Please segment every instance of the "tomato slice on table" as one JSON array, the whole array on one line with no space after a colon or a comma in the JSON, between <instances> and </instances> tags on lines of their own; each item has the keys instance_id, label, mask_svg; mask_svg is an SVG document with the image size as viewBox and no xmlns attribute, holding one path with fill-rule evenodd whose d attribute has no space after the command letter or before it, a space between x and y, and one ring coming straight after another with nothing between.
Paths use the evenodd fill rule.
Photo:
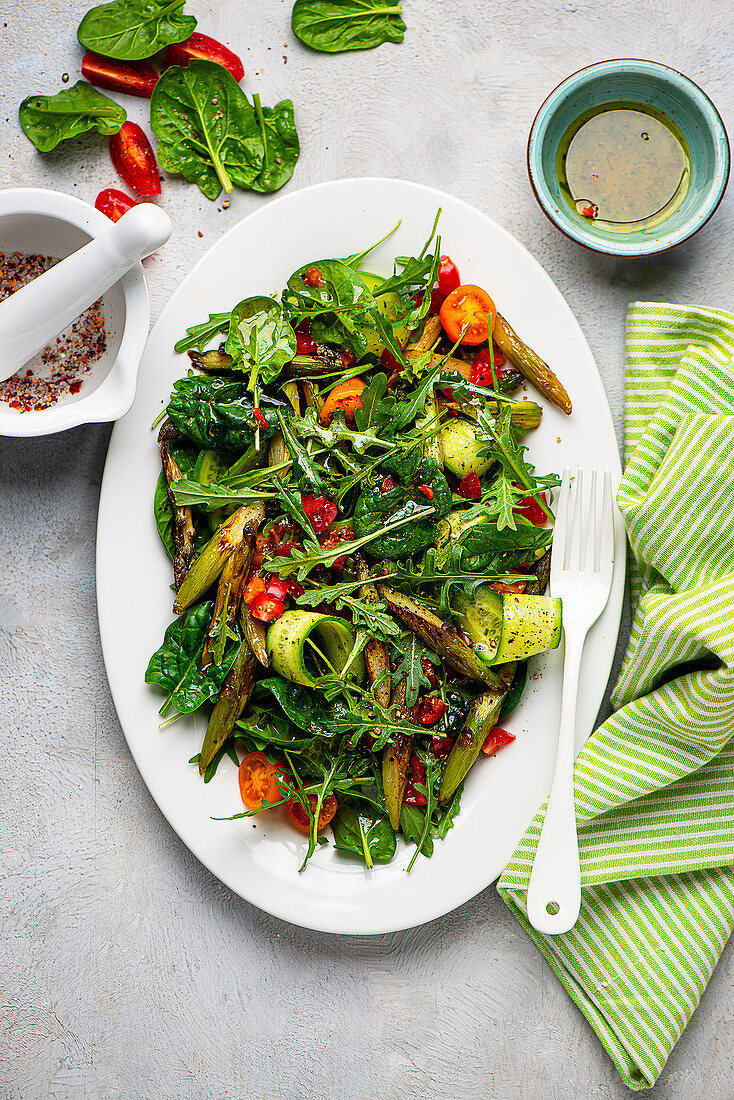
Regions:
<instances>
[{"instance_id":1,"label":"tomato slice on table","mask_svg":"<svg viewBox=\"0 0 734 1100\"><path fill-rule=\"evenodd\" d=\"M125 62L104 57L88 51L82 60L81 71L83 76L94 85L122 93L145 98L150 98L160 75L148 61Z\"/></svg>"},{"instance_id":2,"label":"tomato slice on table","mask_svg":"<svg viewBox=\"0 0 734 1100\"><path fill-rule=\"evenodd\" d=\"M138 204L135 200L122 191L112 188L108 188L101 191L95 200L95 208L104 214L115 223L128 211Z\"/></svg>"},{"instance_id":3,"label":"tomato slice on table","mask_svg":"<svg viewBox=\"0 0 734 1100\"><path fill-rule=\"evenodd\" d=\"M439 313L441 323L448 337L455 343L461 338L461 344L471 346L480 344L487 340L494 324L496 309L492 300L482 288L472 284L466 284L456 288L445 298Z\"/></svg>"},{"instance_id":4,"label":"tomato slice on table","mask_svg":"<svg viewBox=\"0 0 734 1100\"><path fill-rule=\"evenodd\" d=\"M236 54L215 39L195 31L189 38L182 42L167 46L165 57L167 65L180 65L186 67L191 60L208 60L219 64L229 71L237 82L241 81L244 76L244 69L242 61Z\"/></svg>"},{"instance_id":5,"label":"tomato slice on table","mask_svg":"<svg viewBox=\"0 0 734 1100\"><path fill-rule=\"evenodd\" d=\"M285 806L287 816L293 825L304 833L309 833L311 826L310 818L305 808L299 800L291 799ZM331 821L336 813L338 806L335 796L329 795L324 798L318 820L317 832L321 832ZM312 811L315 811L317 800L316 796L312 794L307 794Z\"/></svg>"},{"instance_id":6,"label":"tomato slice on table","mask_svg":"<svg viewBox=\"0 0 734 1100\"><path fill-rule=\"evenodd\" d=\"M238 778L241 797L244 804L248 809L255 810L262 808L263 801L280 802L286 792L284 785L284 776L282 771L268 760L262 751L252 751L244 756L239 767Z\"/></svg>"},{"instance_id":7,"label":"tomato slice on table","mask_svg":"<svg viewBox=\"0 0 734 1100\"><path fill-rule=\"evenodd\" d=\"M136 192L146 196L157 195L161 193L159 170L155 155L148 139L141 127L127 120L118 133L111 136L109 144L111 159L117 171L125 183Z\"/></svg>"}]
</instances>

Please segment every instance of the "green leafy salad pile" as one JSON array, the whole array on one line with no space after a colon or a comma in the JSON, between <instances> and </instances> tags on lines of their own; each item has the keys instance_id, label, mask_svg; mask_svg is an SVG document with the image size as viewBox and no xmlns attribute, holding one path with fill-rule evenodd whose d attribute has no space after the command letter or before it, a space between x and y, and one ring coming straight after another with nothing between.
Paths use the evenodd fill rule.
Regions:
<instances>
[{"instance_id":1,"label":"green leafy salad pile","mask_svg":"<svg viewBox=\"0 0 734 1100\"><path fill-rule=\"evenodd\" d=\"M369 249L347 257L318 259L294 271L280 297L254 296L190 328L175 349L188 354L192 368L174 384L158 436L162 465L154 501L155 521L174 568L176 616L147 669L146 680L166 695L160 713L168 717L204 709L209 719L201 752L192 761L208 781L225 755L237 762L245 815L283 813L306 834L304 866L330 829L335 847L370 866L393 857L399 832L425 857L454 824L465 777L478 755L513 739L498 724L516 704L524 687L528 657L559 643L561 608L544 594L552 533L549 490L559 483L554 475L538 475L528 459L522 436L541 422L541 406L513 396L538 360L497 314L493 342L485 313L486 338L466 343L468 324L450 341L442 324L441 243L435 227L419 255L398 257L388 277L369 273ZM463 300L460 286L449 302Z\"/></svg>"}]
</instances>

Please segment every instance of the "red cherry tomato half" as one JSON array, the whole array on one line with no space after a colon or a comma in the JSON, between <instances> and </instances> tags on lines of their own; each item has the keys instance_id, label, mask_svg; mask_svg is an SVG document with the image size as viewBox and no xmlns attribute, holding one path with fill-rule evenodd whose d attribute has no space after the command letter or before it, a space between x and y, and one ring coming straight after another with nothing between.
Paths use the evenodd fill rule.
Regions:
<instances>
[{"instance_id":1,"label":"red cherry tomato half","mask_svg":"<svg viewBox=\"0 0 734 1100\"><path fill-rule=\"evenodd\" d=\"M191 60L206 60L216 62L228 70L237 82L241 81L244 76L244 68L241 60L236 54L221 43L214 39L199 32L195 32L185 41L167 46L165 57L167 65L180 65L186 67Z\"/></svg>"},{"instance_id":2,"label":"red cherry tomato half","mask_svg":"<svg viewBox=\"0 0 734 1100\"><path fill-rule=\"evenodd\" d=\"M83 76L94 85L122 93L145 98L150 98L160 75L148 61L126 62L110 59L88 51L82 60L81 71Z\"/></svg>"},{"instance_id":3,"label":"red cherry tomato half","mask_svg":"<svg viewBox=\"0 0 734 1100\"><path fill-rule=\"evenodd\" d=\"M287 816L293 825L304 833L309 833L311 828L311 820L305 808L299 800L291 799L285 806ZM338 808L337 800L333 795L329 795L324 798L318 820L317 832L321 832L332 820ZM312 812L315 811L317 800L316 796L312 794L307 794Z\"/></svg>"},{"instance_id":4,"label":"red cherry tomato half","mask_svg":"<svg viewBox=\"0 0 734 1100\"><path fill-rule=\"evenodd\" d=\"M442 255L440 258L440 263L438 275L438 290L440 295L445 298L462 284L458 268L449 255Z\"/></svg>"},{"instance_id":5,"label":"red cherry tomato half","mask_svg":"<svg viewBox=\"0 0 734 1100\"><path fill-rule=\"evenodd\" d=\"M111 159L120 176L127 185L139 194L147 196L158 195L161 191L158 165L152 147L142 128L135 123L126 120L118 133L111 136L109 144Z\"/></svg>"},{"instance_id":6,"label":"red cherry tomato half","mask_svg":"<svg viewBox=\"0 0 734 1100\"><path fill-rule=\"evenodd\" d=\"M95 208L104 214L114 222L118 221L127 211L137 205L136 201L122 191L112 188L108 188L101 191L95 200Z\"/></svg>"},{"instance_id":7,"label":"red cherry tomato half","mask_svg":"<svg viewBox=\"0 0 734 1100\"><path fill-rule=\"evenodd\" d=\"M239 766L238 777L240 793L243 803L248 809L257 810L261 808L264 800L270 802L280 802L286 792L283 782L284 774L276 765L271 763L262 751L253 751L245 755Z\"/></svg>"},{"instance_id":8,"label":"red cherry tomato half","mask_svg":"<svg viewBox=\"0 0 734 1100\"><path fill-rule=\"evenodd\" d=\"M513 742L517 738L508 731L496 725L488 735L482 747L482 752L488 755L493 755L500 749Z\"/></svg>"},{"instance_id":9,"label":"red cherry tomato half","mask_svg":"<svg viewBox=\"0 0 734 1100\"><path fill-rule=\"evenodd\" d=\"M434 671L434 667L431 661L426 657L422 657L420 662L423 673L429 682L431 688L434 688L436 684L436 677Z\"/></svg>"},{"instance_id":10,"label":"red cherry tomato half","mask_svg":"<svg viewBox=\"0 0 734 1100\"><path fill-rule=\"evenodd\" d=\"M520 499L512 511L526 518L536 526L544 526L548 518L545 512L538 502L532 497L525 497ZM540 493L540 498L545 501L545 493Z\"/></svg>"},{"instance_id":11,"label":"red cherry tomato half","mask_svg":"<svg viewBox=\"0 0 734 1100\"><path fill-rule=\"evenodd\" d=\"M490 296L480 287L470 284L458 286L448 295L441 306L439 316L443 327L447 335L452 342L460 341L462 345L478 345L487 340L494 324L496 309Z\"/></svg>"}]
</instances>

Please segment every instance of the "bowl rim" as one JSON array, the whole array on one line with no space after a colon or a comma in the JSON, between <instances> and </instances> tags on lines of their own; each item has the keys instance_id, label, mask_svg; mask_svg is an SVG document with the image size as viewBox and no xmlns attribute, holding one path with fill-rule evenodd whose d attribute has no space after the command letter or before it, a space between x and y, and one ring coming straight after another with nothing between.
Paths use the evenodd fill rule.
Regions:
<instances>
[{"instance_id":1,"label":"bowl rim","mask_svg":"<svg viewBox=\"0 0 734 1100\"><path fill-rule=\"evenodd\" d=\"M0 437L32 437L51 434L88 423L110 422L117 419L129 410L135 395L138 368L147 339L150 321L149 298L143 265L139 261L120 280L125 306L125 319L116 356L106 377L95 390L81 400L65 405L21 413L9 409L0 401ZM52 218L86 232L92 238L99 236L110 224L106 216L85 200L61 191L45 188L16 188L0 191L0 216L27 215Z\"/></svg>"},{"instance_id":2,"label":"bowl rim","mask_svg":"<svg viewBox=\"0 0 734 1100\"><path fill-rule=\"evenodd\" d=\"M693 237L712 217L721 203L727 188L731 167L731 148L727 130L720 113L706 92L687 75L664 63L642 58L625 57L607 59L584 66L568 75L553 88L542 102L531 124L526 149L526 164L530 185L539 207L556 229L573 242L595 253L622 258L637 258L662 254L669 251ZM553 116L549 110L552 102L560 103L563 97L558 94L581 74L607 69L611 74L617 66L629 65L632 71L644 72L646 68L659 74L673 74L678 88L689 94L691 99L701 101L710 111L723 139L724 161L714 200L704 216L691 225L684 226L674 235L662 238L662 243L654 247L639 247L628 241L630 248L605 247L590 234L586 236L580 228L578 236L559 222L549 207L536 179L534 168L534 152L538 142L540 123Z\"/></svg>"}]
</instances>

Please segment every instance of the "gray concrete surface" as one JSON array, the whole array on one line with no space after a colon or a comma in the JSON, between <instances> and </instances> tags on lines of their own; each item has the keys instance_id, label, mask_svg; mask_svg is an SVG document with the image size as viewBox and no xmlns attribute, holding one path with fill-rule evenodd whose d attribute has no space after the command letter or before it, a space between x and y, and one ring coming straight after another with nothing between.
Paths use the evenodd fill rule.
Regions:
<instances>
[{"instance_id":1,"label":"gray concrete surface","mask_svg":"<svg viewBox=\"0 0 734 1100\"><path fill-rule=\"evenodd\" d=\"M441 921L416 930L372 939L330 937L290 927L254 909L221 886L184 848L153 804L128 754L106 685L96 622L94 555L96 505L110 428L99 425L36 441L0 440L0 726L2 730L0 998L0 1097L4 1100L251 1097L266 1100L567 1100L614 1100L627 1094L596 1038L491 888ZM531 249L567 296L596 354L617 422L621 425L623 322L626 303L634 297L689 301L734 309L733 192L696 240L668 255L642 262L623 262L589 255L558 235L535 205L525 177L526 134L540 101L564 75L598 59L627 55L657 58L685 71L709 92L730 124L734 121L734 42L731 0L508 0L405 0L406 43L356 55L314 55L299 46L289 29L289 0L189 2L203 31L230 42L244 57L247 91L260 90L265 103L292 96L304 151L290 188L342 176L397 175L447 189L493 215ZM118 184L102 140L84 139L41 158L17 127L17 105L28 93L55 91L63 72L76 73L81 57L73 32L87 5L83 0L0 0L0 184L52 186L92 200L101 187ZM732 995L734 955L728 947L698 1010L653 1093L657 1100L729 1100L734 1096ZM226 211L202 198L195 186L168 179L161 202L177 223L175 239L147 265L154 318L193 262L233 223L267 199L241 192ZM143 120L146 105L128 98L129 116Z\"/></svg>"}]
</instances>

